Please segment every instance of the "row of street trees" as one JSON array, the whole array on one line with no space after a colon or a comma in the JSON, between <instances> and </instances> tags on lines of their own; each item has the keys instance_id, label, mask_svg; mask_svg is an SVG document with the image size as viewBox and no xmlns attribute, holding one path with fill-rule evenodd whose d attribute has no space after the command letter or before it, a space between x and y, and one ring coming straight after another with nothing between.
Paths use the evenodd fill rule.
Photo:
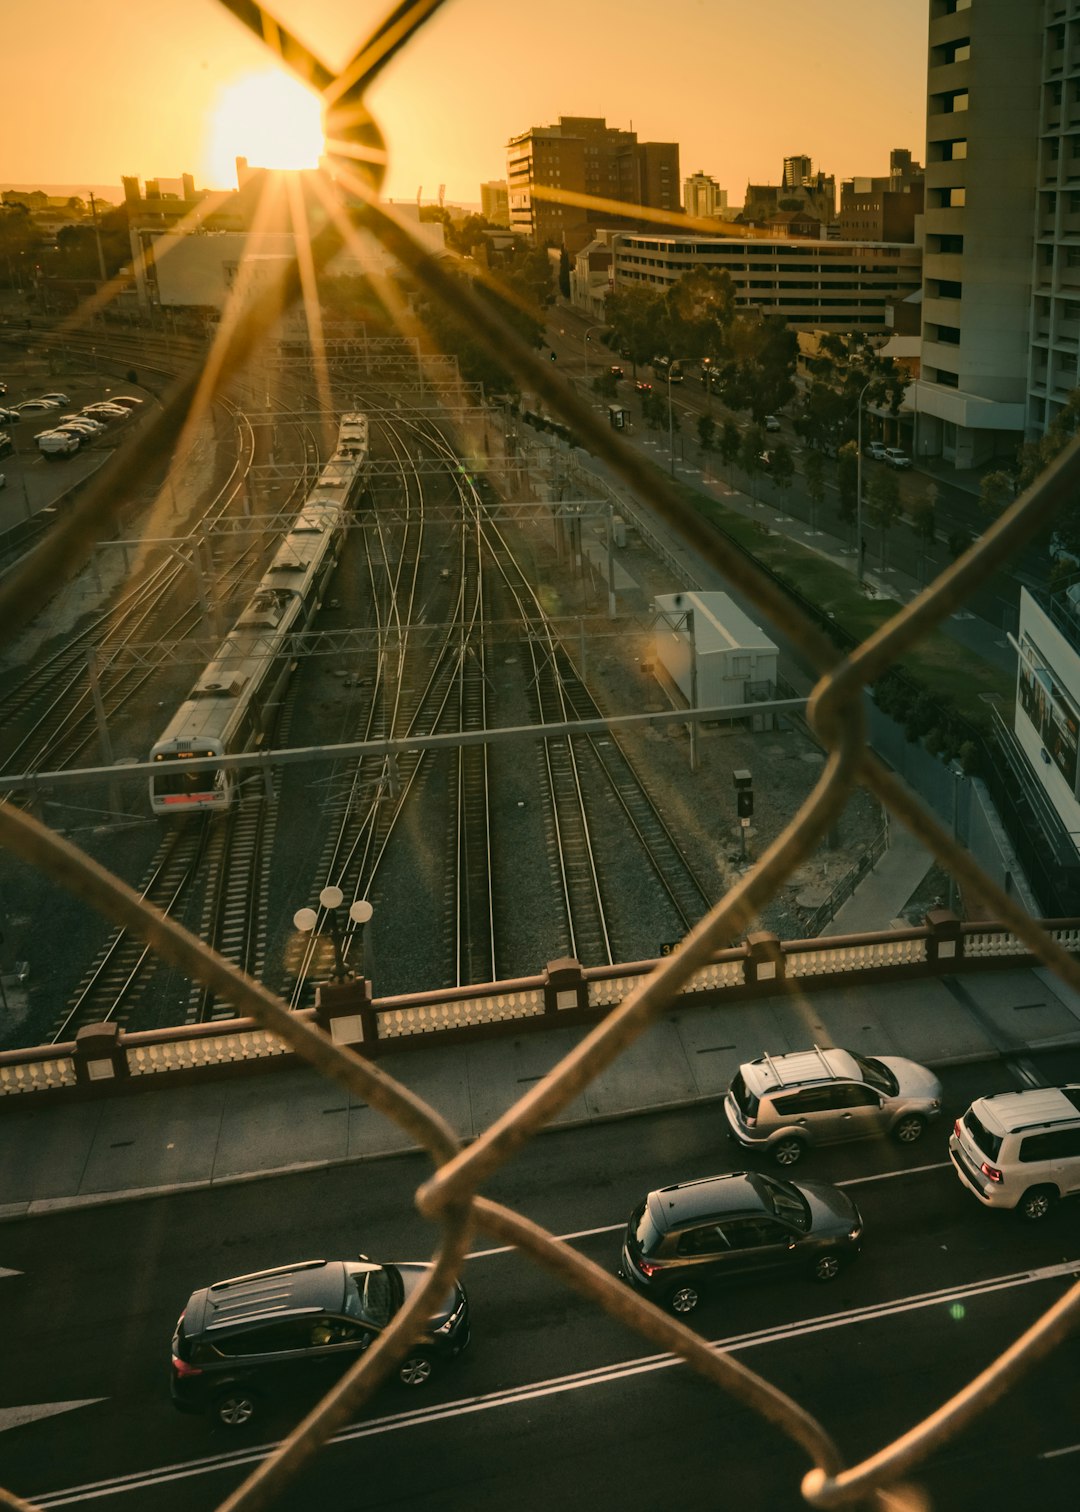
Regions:
<instances>
[{"instance_id":1,"label":"row of street trees","mask_svg":"<svg viewBox=\"0 0 1080 1512\"><path fill-rule=\"evenodd\" d=\"M617 288L610 293L604 308L609 327L604 340L637 366L650 363L655 355L707 363L719 375L717 380L729 409L748 411L756 422L784 407L793 398L797 339L780 317L763 317L736 311L734 283L723 270L693 269L664 292L643 287Z\"/></svg>"}]
</instances>

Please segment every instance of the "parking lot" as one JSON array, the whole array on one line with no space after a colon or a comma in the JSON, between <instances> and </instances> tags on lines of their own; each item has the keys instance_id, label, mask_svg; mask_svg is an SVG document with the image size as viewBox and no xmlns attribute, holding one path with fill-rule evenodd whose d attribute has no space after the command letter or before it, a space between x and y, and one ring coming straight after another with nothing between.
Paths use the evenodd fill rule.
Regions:
<instances>
[{"instance_id":1,"label":"parking lot","mask_svg":"<svg viewBox=\"0 0 1080 1512\"><path fill-rule=\"evenodd\" d=\"M71 402L54 411L25 411L19 420L0 419L0 434L9 436L13 449L0 459L0 471L7 485L0 489L0 536L45 511L59 509L67 495L96 471L138 422L138 411L128 420L111 426L91 443L69 456L47 458L39 453L35 437L60 422L61 417L119 392L149 399L145 391L111 375L104 376L83 370L65 372L25 358L12 360L10 348L0 347L0 379L8 388L0 397L0 409L13 410L25 401L50 392L63 392Z\"/></svg>"}]
</instances>

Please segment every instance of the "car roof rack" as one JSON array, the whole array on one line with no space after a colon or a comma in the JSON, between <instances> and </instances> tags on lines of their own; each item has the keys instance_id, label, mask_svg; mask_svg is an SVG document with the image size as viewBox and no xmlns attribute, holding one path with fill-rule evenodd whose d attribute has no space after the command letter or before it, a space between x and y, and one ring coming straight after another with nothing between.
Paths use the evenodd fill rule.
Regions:
<instances>
[{"instance_id":1,"label":"car roof rack","mask_svg":"<svg viewBox=\"0 0 1080 1512\"><path fill-rule=\"evenodd\" d=\"M213 1284L207 1290L212 1293L219 1292L228 1288L248 1284L255 1281L294 1274L301 1271L321 1268L327 1263L324 1259L295 1263L227 1279Z\"/></svg>"}]
</instances>

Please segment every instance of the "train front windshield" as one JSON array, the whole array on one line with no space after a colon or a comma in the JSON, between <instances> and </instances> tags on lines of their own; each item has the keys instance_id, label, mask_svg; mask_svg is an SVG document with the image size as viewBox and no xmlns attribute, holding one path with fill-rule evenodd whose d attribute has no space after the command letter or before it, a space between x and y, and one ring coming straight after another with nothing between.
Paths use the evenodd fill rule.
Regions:
<instances>
[{"instance_id":1,"label":"train front windshield","mask_svg":"<svg viewBox=\"0 0 1080 1512\"><path fill-rule=\"evenodd\" d=\"M226 801L225 776L221 770L196 771L187 768L183 760L163 760L162 768L154 772L151 778L151 793L155 807L181 807L185 805L221 805Z\"/></svg>"}]
</instances>

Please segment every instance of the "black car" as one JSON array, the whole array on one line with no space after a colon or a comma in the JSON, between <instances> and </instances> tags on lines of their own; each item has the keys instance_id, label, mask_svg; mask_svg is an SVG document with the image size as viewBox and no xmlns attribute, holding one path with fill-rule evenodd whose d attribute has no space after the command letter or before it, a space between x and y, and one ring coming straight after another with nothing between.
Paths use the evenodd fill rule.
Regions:
<instances>
[{"instance_id":1,"label":"black car","mask_svg":"<svg viewBox=\"0 0 1080 1512\"><path fill-rule=\"evenodd\" d=\"M618 1274L638 1291L683 1315L694 1310L706 1291L735 1279L778 1273L802 1274L823 1282L834 1279L845 1262L860 1253L863 1219L855 1203L843 1192L825 1183L794 1183L757 1173L734 1173L675 1185L651 1192L633 1213L628 1224Z\"/></svg>"},{"instance_id":2,"label":"black car","mask_svg":"<svg viewBox=\"0 0 1080 1512\"><path fill-rule=\"evenodd\" d=\"M432 1268L424 1262L378 1264L362 1256L357 1262L312 1260L229 1279L193 1293L177 1324L172 1343L171 1397L180 1411L208 1413L213 1421L231 1429L248 1425L273 1402L312 1401L326 1392L389 1323ZM398 1382L413 1389L425 1386L439 1362L459 1356L470 1342L469 1308L465 1292L457 1282L430 1321L428 1332L415 1342L396 1371Z\"/></svg>"}]
</instances>

